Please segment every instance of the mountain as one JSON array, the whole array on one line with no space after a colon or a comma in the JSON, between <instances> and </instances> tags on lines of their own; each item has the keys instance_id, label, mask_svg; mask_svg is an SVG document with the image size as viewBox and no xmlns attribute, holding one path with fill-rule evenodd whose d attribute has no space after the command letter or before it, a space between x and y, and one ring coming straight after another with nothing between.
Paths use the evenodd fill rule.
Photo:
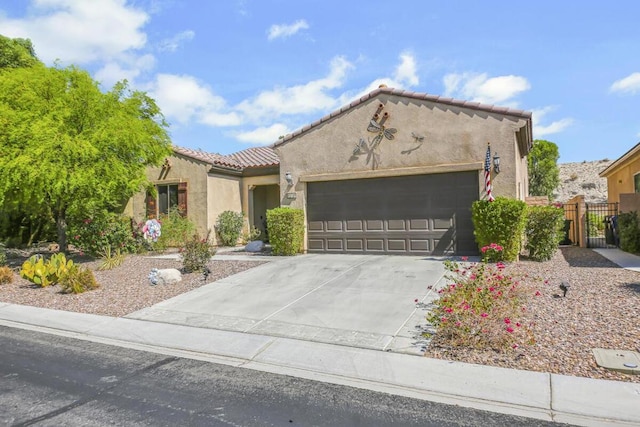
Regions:
<instances>
[{"instance_id":1,"label":"mountain","mask_svg":"<svg viewBox=\"0 0 640 427\"><path fill-rule=\"evenodd\" d=\"M603 160L578 162L574 163L558 163L559 170L560 184L554 193L554 201L565 202L577 195L585 195L585 202L594 203L607 202L607 179L599 177L599 173L612 163L608 158Z\"/></svg>"}]
</instances>

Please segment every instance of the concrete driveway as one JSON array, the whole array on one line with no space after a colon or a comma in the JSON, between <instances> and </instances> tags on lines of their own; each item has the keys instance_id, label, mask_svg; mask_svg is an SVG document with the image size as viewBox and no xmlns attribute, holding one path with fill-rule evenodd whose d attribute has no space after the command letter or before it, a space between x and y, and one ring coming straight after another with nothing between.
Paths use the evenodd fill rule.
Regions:
<instances>
[{"instance_id":1,"label":"concrete driveway","mask_svg":"<svg viewBox=\"0 0 640 427\"><path fill-rule=\"evenodd\" d=\"M427 303L437 297L436 289L444 284L443 258L396 256L310 254L287 258L271 257L271 262L226 278L131 314L126 317L151 321L291 338L373 349L420 354L420 325L424 325L425 309L415 307L415 299Z\"/></svg>"}]
</instances>

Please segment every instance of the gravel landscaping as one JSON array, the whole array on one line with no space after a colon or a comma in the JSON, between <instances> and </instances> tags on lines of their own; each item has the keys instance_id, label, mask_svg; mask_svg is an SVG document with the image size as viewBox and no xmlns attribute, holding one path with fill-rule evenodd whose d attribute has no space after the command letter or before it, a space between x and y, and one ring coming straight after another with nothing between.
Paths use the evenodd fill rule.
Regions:
<instances>
[{"instance_id":1,"label":"gravel landscaping","mask_svg":"<svg viewBox=\"0 0 640 427\"><path fill-rule=\"evenodd\" d=\"M526 320L533 323L532 327L536 342L532 345L522 345L515 350L501 352L448 347L435 336L426 353L427 357L575 376L636 382L640 382L640 376L618 373L597 366L591 351L594 348L601 348L640 351L640 273L623 269L590 249L574 247L562 247L550 261L540 263L524 260L507 266L506 272L514 276L529 276L549 280L548 285L538 281L534 285L543 295L533 298L528 307ZM563 280L571 284L567 296L563 299L559 285Z\"/></svg>"},{"instance_id":2,"label":"gravel landscaping","mask_svg":"<svg viewBox=\"0 0 640 427\"><path fill-rule=\"evenodd\" d=\"M560 249L552 260L542 263L525 260L507 265L506 273L516 276L537 277L550 280L548 284L536 281L530 285L542 293L529 303L525 321L531 322L536 341L534 345L522 345L517 349L504 352L449 347L435 336L426 352L427 357L584 377L640 382L640 376L618 373L597 367L591 352L592 347L640 351L640 273L623 269L588 248L566 247ZM259 265L265 261L229 260L212 260L209 264L211 273L206 282L200 273L185 274L181 283L168 286L150 286L147 276L152 268L181 268L180 261L135 255L128 257L123 265L113 270L95 272L96 279L102 285L99 289L76 295L62 294L58 286L41 289L15 275L13 283L0 285L0 301L68 311L114 316L123 316L214 281ZM570 290L564 299L558 285L561 281L570 282ZM83 265L93 269L98 267L100 261L86 261ZM14 259L12 265L19 265L19 260Z\"/></svg>"}]
</instances>

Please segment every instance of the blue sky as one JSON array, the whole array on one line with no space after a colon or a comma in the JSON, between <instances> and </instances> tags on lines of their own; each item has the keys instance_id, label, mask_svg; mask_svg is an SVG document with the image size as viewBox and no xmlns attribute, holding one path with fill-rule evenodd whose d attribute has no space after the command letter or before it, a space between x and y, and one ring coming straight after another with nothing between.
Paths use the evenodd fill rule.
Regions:
<instances>
[{"instance_id":1,"label":"blue sky","mask_svg":"<svg viewBox=\"0 0 640 427\"><path fill-rule=\"evenodd\" d=\"M0 0L0 35L31 38L39 58L49 65L57 58L62 65L75 64L87 70L108 89L118 80L127 79L133 88L148 92L158 103L169 122L172 141L178 145L224 154L259 145L266 145L344 105L382 83L397 88L523 109L534 113L534 137L557 143L563 163L619 157L640 140L640 1L541 0L529 2L397 0L393 1L275 0Z\"/></svg>"}]
</instances>

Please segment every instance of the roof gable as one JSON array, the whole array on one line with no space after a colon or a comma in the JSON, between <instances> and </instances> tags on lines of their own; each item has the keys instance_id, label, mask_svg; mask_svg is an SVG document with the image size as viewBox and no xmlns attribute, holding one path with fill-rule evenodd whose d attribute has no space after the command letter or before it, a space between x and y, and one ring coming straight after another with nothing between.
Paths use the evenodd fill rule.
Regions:
<instances>
[{"instance_id":1,"label":"roof gable","mask_svg":"<svg viewBox=\"0 0 640 427\"><path fill-rule=\"evenodd\" d=\"M532 135L531 128L531 123L532 113L527 111L467 101L427 94L383 87L372 91L358 99L327 115L285 136L271 146L277 147L336 117L341 115L357 106L382 94L387 94L412 99L430 101L435 103L454 106L474 110L515 117L524 119L528 121L528 135Z\"/></svg>"},{"instance_id":2,"label":"roof gable","mask_svg":"<svg viewBox=\"0 0 640 427\"><path fill-rule=\"evenodd\" d=\"M620 167L625 164L628 160L632 159L640 154L640 142L633 147L617 159L606 168L598 175L601 177L607 177Z\"/></svg>"}]
</instances>

